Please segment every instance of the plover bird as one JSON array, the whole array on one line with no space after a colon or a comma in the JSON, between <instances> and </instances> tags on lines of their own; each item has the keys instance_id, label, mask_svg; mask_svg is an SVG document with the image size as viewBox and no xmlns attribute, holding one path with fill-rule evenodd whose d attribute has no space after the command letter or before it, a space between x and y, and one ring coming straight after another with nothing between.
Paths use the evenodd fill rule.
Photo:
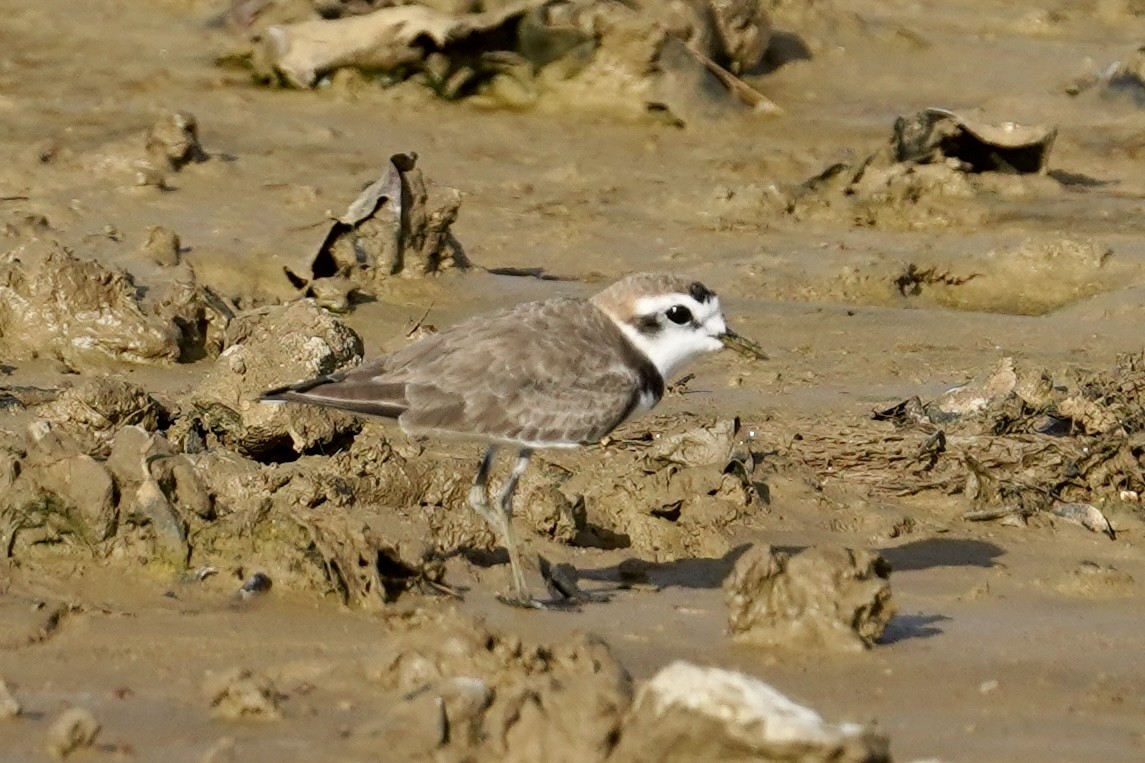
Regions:
<instances>
[{"instance_id":1,"label":"plover bird","mask_svg":"<svg viewBox=\"0 0 1145 763\"><path fill-rule=\"evenodd\" d=\"M523 304L497 313L475 317L441 333L428 335L391 355L333 374L265 392L262 401L307 403L396 420L408 435L456 435L482 441L487 445L468 496L469 505L488 522L508 552L512 577L512 596L501 598L510 603L532 606L511 522L513 493L535 449L576 447L599 441L625 421L656 406L665 392L665 384L691 360L726 346L753 357L766 358L757 346L728 329L717 295L697 281L671 274L635 274L620 280L589 299L561 298ZM517 459L505 483L491 496L487 482L499 447L514 447Z\"/></svg>"}]
</instances>

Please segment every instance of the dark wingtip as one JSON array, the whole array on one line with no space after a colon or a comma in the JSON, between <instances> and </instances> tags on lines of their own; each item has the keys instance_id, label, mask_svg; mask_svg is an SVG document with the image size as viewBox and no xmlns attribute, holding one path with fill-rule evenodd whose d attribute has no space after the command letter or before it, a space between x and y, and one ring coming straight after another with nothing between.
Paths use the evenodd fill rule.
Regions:
<instances>
[{"instance_id":1,"label":"dark wingtip","mask_svg":"<svg viewBox=\"0 0 1145 763\"><path fill-rule=\"evenodd\" d=\"M258 399L264 402L282 402L291 401L291 393L304 393L332 380L332 376L324 376L304 381L273 388L262 393Z\"/></svg>"},{"instance_id":2,"label":"dark wingtip","mask_svg":"<svg viewBox=\"0 0 1145 763\"><path fill-rule=\"evenodd\" d=\"M264 402L283 402L287 400L285 394L293 390L291 386L284 386L265 391L259 395L258 400Z\"/></svg>"}]
</instances>

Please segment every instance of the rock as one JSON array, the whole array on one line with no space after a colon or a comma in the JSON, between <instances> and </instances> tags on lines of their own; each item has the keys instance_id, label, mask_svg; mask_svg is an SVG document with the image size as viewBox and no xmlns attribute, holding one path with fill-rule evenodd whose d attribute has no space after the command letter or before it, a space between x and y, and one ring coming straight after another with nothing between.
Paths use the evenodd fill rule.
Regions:
<instances>
[{"instance_id":1,"label":"rock","mask_svg":"<svg viewBox=\"0 0 1145 763\"><path fill-rule=\"evenodd\" d=\"M264 515L271 505L271 493L286 481L271 477L261 465L234 452L219 448L206 453L185 457L190 464L193 477L201 482L206 497L211 503L211 515L224 516L236 511L253 516Z\"/></svg>"},{"instance_id":2,"label":"rock","mask_svg":"<svg viewBox=\"0 0 1145 763\"><path fill-rule=\"evenodd\" d=\"M326 446L337 439L359 430L361 421L347 413L304 405L259 403L259 394L273 387L323 375L362 360L362 342L356 333L308 299L293 303L250 311L237 316L227 327L225 348L192 396L193 416L202 429L215 435L221 442L255 459L272 460Z\"/></svg>"},{"instance_id":3,"label":"rock","mask_svg":"<svg viewBox=\"0 0 1145 763\"><path fill-rule=\"evenodd\" d=\"M872 646L882 635L894 612L889 581L890 565L877 553L834 547L813 547L793 556L772 550L767 546L755 546L740 557L724 585L729 612L729 633L739 642L763 646L860 650Z\"/></svg>"},{"instance_id":4,"label":"rock","mask_svg":"<svg viewBox=\"0 0 1145 763\"><path fill-rule=\"evenodd\" d=\"M238 763L239 759L236 743L234 737L224 736L217 740L204 754L199 760L199 763Z\"/></svg>"},{"instance_id":5,"label":"rock","mask_svg":"<svg viewBox=\"0 0 1145 763\"><path fill-rule=\"evenodd\" d=\"M170 267L180 264L180 247L181 243L178 234L171 230L162 226L153 226L148 229L148 238L142 247L141 253L151 262L164 267Z\"/></svg>"},{"instance_id":6,"label":"rock","mask_svg":"<svg viewBox=\"0 0 1145 763\"><path fill-rule=\"evenodd\" d=\"M145 482L153 480L182 516L196 516L207 521L215 517L214 500L200 471L186 455L176 453L163 434L149 432L138 426L126 426L115 434L106 464L113 475L122 494L129 494Z\"/></svg>"},{"instance_id":7,"label":"rock","mask_svg":"<svg viewBox=\"0 0 1145 763\"><path fill-rule=\"evenodd\" d=\"M358 291L358 285L345 276L329 276L315 279L310 282L306 292L306 296L313 298L318 306L339 314L349 312L352 307L352 299Z\"/></svg>"},{"instance_id":8,"label":"rock","mask_svg":"<svg viewBox=\"0 0 1145 763\"><path fill-rule=\"evenodd\" d=\"M247 599L262 595L269 592L273 586L273 581L269 576L262 572L256 572L246 579L241 586L238 593L240 598Z\"/></svg>"},{"instance_id":9,"label":"rock","mask_svg":"<svg viewBox=\"0 0 1145 763\"><path fill-rule=\"evenodd\" d=\"M48 422L38 422L29 429L27 455L16 470L11 486L0 498L0 515L7 521L11 532L10 545L69 540L92 546L113 536L118 520L115 483L105 466L82 451L75 439L65 433L53 430Z\"/></svg>"},{"instance_id":10,"label":"rock","mask_svg":"<svg viewBox=\"0 0 1145 763\"><path fill-rule=\"evenodd\" d=\"M186 523L157 482L150 478L143 481L129 500L123 513L123 520L127 523L146 528L149 538L153 542L152 556L181 567L189 561L190 547L187 540Z\"/></svg>"},{"instance_id":11,"label":"rock","mask_svg":"<svg viewBox=\"0 0 1145 763\"><path fill-rule=\"evenodd\" d=\"M204 691L208 699L214 715L221 718L232 720L243 718L255 718L267 720L274 720L281 717L279 704L281 697L270 678L245 668L237 668L218 675L209 675L204 682Z\"/></svg>"},{"instance_id":12,"label":"rock","mask_svg":"<svg viewBox=\"0 0 1145 763\"><path fill-rule=\"evenodd\" d=\"M199 142L197 119L191 114L184 111L176 111L162 117L148 131L146 138L146 151L149 162L155 169L177 171L192 162L206 161L207 155Z\"/></svg>"},{"instance_id":13,"label":"rock","mask_svg":"<svg viewBox=\"0 0 1145 763\"><path fill-rule=\"evenodd\" d=\"M145 306L149 312L173 323L179 331L179 362L190 362L217 355L224 349L226 328L237 312L234 305L210 288L198 282L193 268L187 262L171 267L168 276L148 290Z\"/></svg>"},{"instance_id":14,"label":"rock","mask_svg":"<svg viewBox=\"0 0 1145 763\"><path fill-rule=\"evenodd\" d=\"M480 678L465 676L458 676L443 681L437 688L436 692L441 701L447 726L450 734L466 745L474 745L479 743L482 724L485 713L494 700L494 692L487 682Z\"/></svg>"},{"instance_id":15,"label":"rock","mask_svg":"<svg viewBox=\"0 0 1145 763\"><path fill-rule=\"evenodd\" d=\"M147 431L154 431L165 425L170 417L168 411L148 393L139 386L118 378L107 376L95 376L63 391L56 400L39 407L37 414L55 426L77 436L81 442L93 446L123 426L137 426Z\"/></svg>"},{"instance_id":16,"label":"rock","mask_svg":"<svg viewBox=\"0 0 1145 763\"><path fill-rule=\"evenodd\" d=\"M932 419L956 418L977 413L1013 393L1018 384L1018 373L1012 358L1004 358L993 368L980 374L966 384L950 389L933 402L929 411Z\"/></svg>"},{"instance_id":17,"label":"rock","mask_svg":"<svg viewBox=\"0 0 1145 763\"><path fill-rule=\"evenodd\" d=\"M213 499L186 455L175 454L163 436L136 426L123 427L115 434L107 461L99 461L83 452L78 440L42 420L29 428L26 453L22 461L13 454L0 455L0 476L11 485L0 493L0 513L12 531L11 546L25 548L44 543L73 542L101 555L112 551L116 544L138 540L145 545L139 552L182 568L190 554L187 536L187 518L211 519L214 515ZM118 535L115 544L103 543Z\"/></svg>"},{"instance_id":18,"label":"rock","mask_svg":"<svg viewBox=\"0 0 1145 763\"><path fill-rule=\"evenodd\" d=\"M901 116L896 120L891 143L898 162L937 163L953 160L960 169L969 172L1039 173L1046 170L1049 153L1057 136L1057 129L1040 126L1025 126L1010 122L991 124L972 121L944 109L929 108L910 116Z\"/></svg>"},{"instance_id":19,"label":"rock","mask_svg":"<svg viewBox=\"0 0 1145 763\"><path fill-rule=\"evenodd\" d=\"M379 720L365 724L356 730L356 735L370 740L372 746L385 750L395 760L413 760L426 758L450 739L450 728L444 712L443 700L432 687L427 687L390 706Z\"/></svg>"},{"instance_id":20,"label":"rock","mask_svg":"<svg viewBox=\"0 0 1145 763\"><path fill-rule=\"evenodd\" d=\"M143 363L170 363L179 357L180 331L170 320L145 314L140 304L137 288L129 273L89 260L81 260L62 247L35 242L19 248L0 260L0 347L8 359L55 357L73 369L105 364L109 360Z\"/></svg>"},{"instance_id":21,"label":"rock","mask_svg":"<svg viewBox=\"0 0 1145 763\"><path fill-rule=\"evenodd\" d=\"M399 692L404 707L395 708L381 726L374 725L367 734L394 728L392 718L405 718L418 735L405 741L422 752L439 751L449 759L492 758L514 763L539 760L571 763L588 760L603 761L608 757L619 734L621 719L631 703L632 681L602 641L580 634L552 647L525 645L518 638L492 633L479 622L455 613L421 611L390 619L395 638L365 667L368 675L390 691Z\"/></svg>"},{"instance_id":22,"label":"rock","mask_svg":"<svg viewBox=\"0 0 1145 763\"><path fill-rule=\"evenodd\" d=\"M53 723L48 732L47 752L54 757L62 759L74 752L92 745L101 729L100 724L89 710L83 708L75 707L64 711Z\"/></svg>"},{"instance_id":23,"label":"rock","mask_svg":"<svg viewBox=\"0 0 1145 763\"><path fill-rule=\"evenodd\" d=\"M646 455L650 461L674 464L686 467L695 466L704 466L713 464L726 465L732 450L738 427L738 421L730 420L721 420L709 425L704 425L690 428L683 431L664 435L649 448Z\"/></svg>"},{"instance_id":24,"label":"rock","mask_svg":"<svg viewBox=\"0 0 1145 763\"><path fill-rule=\"evenodd\" d=\"M1112 540L1116 540L1116 532L1103 512L1093 504L1077 502L1056 502L1049 507L1049 513L1094 532L1105 534Z\"/></svg>"},{"instance_id":25,"label":"rock","mask_svg":"<svg viewBox=\"0 0 1145 763\"><path fill-rule=\"evenodd\" d=\"M451 229L459 214L461 195L457 190L430 183L416 165L417 154L392 155L379 178L365 188L326 232L312 251L286 267L286 275L304 295L338 312L350 309L355 291L370 293L383 281L391 277L420 278L452 270L468 270L470 264ZM402 13L417 6L392 9Z\"/></svg>"},{"instance_id":26,"label":"rock","mask_svg":"<svg viewBox=\"0 0 1145 763\"><path fill-rule=\"evenodd\" d=\"M20 715L23 711L21 705L15 697L6 681L0 678L0 720L14 718Z\"/></svg>"},{"instance_id":27,"label":"rock","mask_svg":"<svg viewBox=\"0 0 1145 763\"><path fill-rule=\"evenodd\" d=\"M495 740L501 740L506 752L502 759L508 763L525 763L542 760L557 763L577 763L588 760L602 761L611 757L620 731L622 717L632 701L631 679L615 660L606 644L598 639L580 634L554 649L554 658L548 672L525 685L502 690L491 710L486 727ZM627 760L623 755L614 760Z\"/></svg>"},{"instance_id":28,"label":"rock","mask_svg":"<svg viewBox=\"0 0 1145 763\"><path fill-rule=\"evenodd\" d=\"M1086 599L1122 597L1133 595L1136 588L1135 581L1131 574L1110 565L1102 565L1092 562L1082 562L1073 569L1052 579L1048 585L1059 593Z\"/></svg>"},{"instance_id":29,"label":"rock","mask_svg":"<svg viewBox=\"0 0 1145 763\"><path fill-rule=\"evenodd\" d=\"M702 668L679 660L664 668L638 691L611 759L643 763L681 763L704 760L742 760L797 761L801 763L879 763L891 761L887 739L857 724L828 724L812 709L796 704L767 684L741 673L712 668Z\"/></svg>"},{"instance_id":30,"label":"rock","mask_svg":"<svg viewBox=\"0 0 1145 763\"><path fill-rule=\"evenodd\" d=\"M628 548L652 561L668 561L685 557L721 557L730 550L726 528L759 504L754 458L735 443L737 424L733 421L699 421L690 417L649 417L625 428L617 439L625 445L616 449L591 470L570 470L557 483L577 516L583 511L584 519L576 520L574 528L554 527L562 536L575 529L574 543ZM540 532L555 525L529 510L524 511ZM522 493L529 489L530 474L522 482ZM649 443L646 448L630 447L635 443Z\"/></svg>"}]
</instances>

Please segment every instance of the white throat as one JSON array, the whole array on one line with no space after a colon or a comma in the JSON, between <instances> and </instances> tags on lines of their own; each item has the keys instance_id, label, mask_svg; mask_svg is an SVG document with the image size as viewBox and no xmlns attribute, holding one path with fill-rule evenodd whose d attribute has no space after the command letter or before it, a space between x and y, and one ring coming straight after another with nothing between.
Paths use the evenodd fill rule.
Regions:
<instances>
[{"instance_id":1,"label":"white throat","mask_svg":"<svg viewBox=\"0 0 1145 763\"><path fill-rule=\"evenodd\" d=\"M692 302L693 310L699 325L678 325L667 323L661 331L649 334L641 332L637 327L625 321L610 316L621 331L656 367L665 381L669 381L688 363L700 356L721 349L723 345L718 336L727 330L717 299L709 303L703 304ZM638 303L637 308L640 313L650 313L663 308L661 302L667 300L666 304L674 304L680 300L679 294L668 297L644 298Z\"/></svg>"}]
</instances>

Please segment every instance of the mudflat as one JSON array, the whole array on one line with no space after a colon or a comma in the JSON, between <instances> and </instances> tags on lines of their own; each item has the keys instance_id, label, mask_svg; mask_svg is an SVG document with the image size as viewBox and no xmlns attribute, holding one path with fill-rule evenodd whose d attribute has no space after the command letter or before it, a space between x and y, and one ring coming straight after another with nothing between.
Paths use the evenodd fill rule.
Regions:
<instances>
[{"instance_id":1,"label":"mudflat","mask_svg":"<svg viewBox=\"0 0 1145 763\"><path fill-rule=\"evenodd\" d=\"M1145 756L1142 515L1145 273L1142 83L1131 76L1145 21L1132 2L1044 6L1020 2L772 3L773 24L805 52L742 79L783 109L781 114L736 112L678 123L568 90L524 106L470 97L449 102L414 80L393 86L334 75L311 90L269 86L221 60L240 37L221 4L183 0L31 4L0 0L0 347L1 351L0 677L21 713L0 720L0 757L165 760L603 760L641 745L626 719L635 690L675 659L745 672L832 720L873 724L897 759L1135 761ZM551 296L584 296L638 269L693 274L721 296L730 323L769 354L758 364L727 352L704 361L650 414L583 451L540 453L520 488L516 520L536 590L544 589L536 558L575 567L582 588L612 597L554 611L521 611L496 601L510 578L494 537L463 503L481 448L472 444L406 439L395 426L324 411L264 412L257 391L379 354L479 312ZM855 569L885 570L895 615L837 647L796 627L742 639L729 621L730 574L765 545L790 575L804 549L856 548ZM429 277L391 276L355 288L314 264L332 223L396 155L415 151L423 259ZM1042 172L975 171L957 161L902 162L887 154L896 119L945 108L976 124L1056 128ZM86 716L51 730L69 707L88 711L101 728L88 740ZM792 585L784 602L818 600Z\"/></svg>"}]
</instances>

